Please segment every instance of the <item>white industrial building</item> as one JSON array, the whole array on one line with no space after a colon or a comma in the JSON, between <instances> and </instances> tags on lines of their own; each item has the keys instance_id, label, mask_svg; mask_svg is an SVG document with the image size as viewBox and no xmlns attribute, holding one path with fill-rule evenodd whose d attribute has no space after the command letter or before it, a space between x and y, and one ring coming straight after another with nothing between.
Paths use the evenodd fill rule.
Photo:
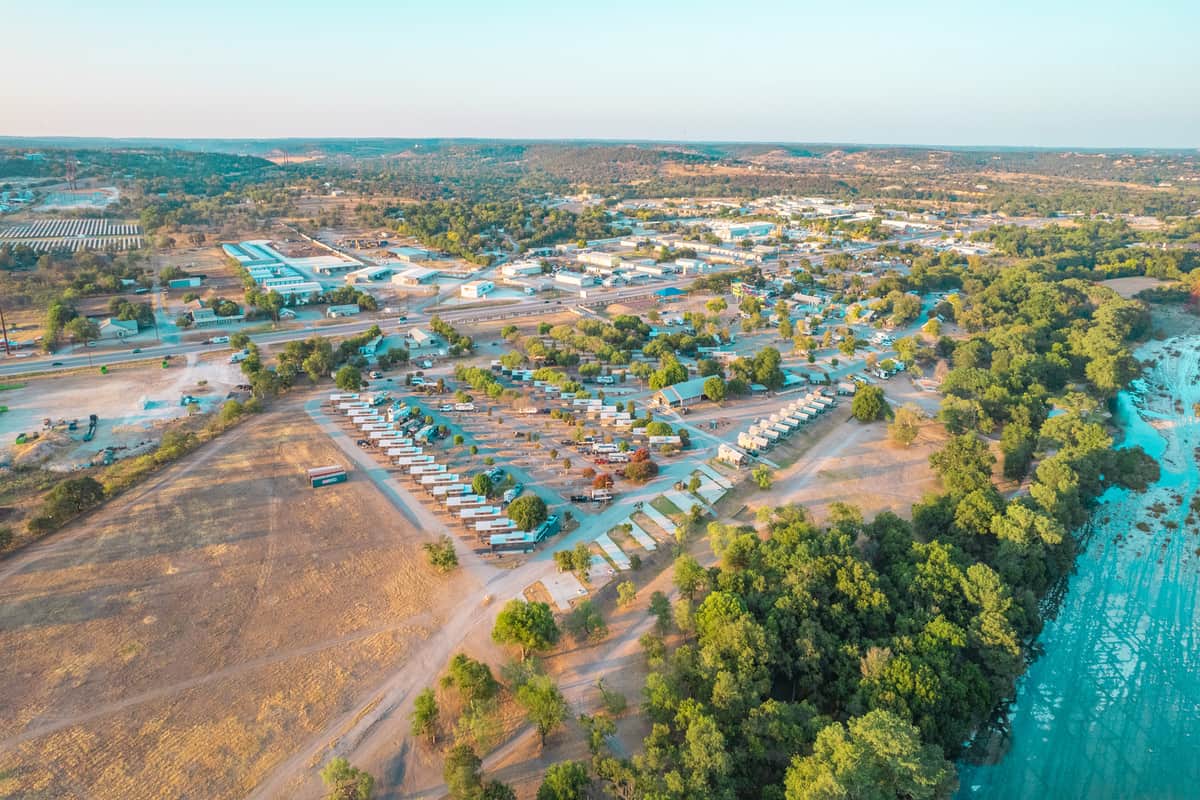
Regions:
<instances>
[{"instance_id":1,"label":"white industrial building","mask_svg":"<svg viewBox=\"0 0 1200 800\"><path fill-rule=\"evenodd\" d=\"M477 280L464 283L460 286L460 296L467 299L480 299L484 298L495 289L495 283L489 280Z\"/></svg>"},{"instance_id":2,"label":"white industrial building","mask_svg":"<svg viewBox=\"0 0 1200 800\"><path fill-rule=\"evenodd\" d=\"M576 261L582 264L603 267L616 267L621 264L621 260L618 256L608 253L593 251L586 251L575 254Z\"/></svg>"},{"instance_id":3,"label":"white industrial building","mask_svg":"<svg viewBox=\"0 0 1200 800\"><path fill-rule=\"evenodd\" d=\"M674 263L679 269L682 274L698 274L709 270L710 266L707 262L694 258L677 258Z\"/></svg>"},{"instance_id":4,"label":"white industrial building","mask_svg":"<svg viewBox=\"0 0 1200 800\"><path fill-rule=\"evenodd\" d=\"M560 272L555 277L555 281L560 284L577 288L582 288L591 286L595 284L595 279L593 276L569 272Z\"/></svg>"},{"instance_id":5,"label":"white industrial building","mask_svg":"<svg viewBox=\"0 0 1200 800\"><path fill-rule=\"evenodd\" d=\"M506 264L500 268L500 272L503 277L510 278L535 276L542 274L543 269L539 262L531 261L519 261Z\"/></svg>"},{"instance_id":6,"label":"white industrial building","mask_svg":"<svg viewBox=\"0 0 1200 800\"><path fill-rule=\"evenodd\" d=\"M726 242L737 241L748 239L764 238L773 235L776 227L774 223L757 221L737 222L714 223L711 227L716 236Z\"/></svg>"},{"instance_id":7,"label":"white industrial building","mask_svg":"<svg viewBox=\"0 0 1200 800\"><path fill-rule=\"evenodd\" d=\"M346 282L351 284L363 281L367 282L384 280L390 277L393 271L390 267L382 266L368 266L348 273L345 277Z\"/></svg>"}]
</instances>

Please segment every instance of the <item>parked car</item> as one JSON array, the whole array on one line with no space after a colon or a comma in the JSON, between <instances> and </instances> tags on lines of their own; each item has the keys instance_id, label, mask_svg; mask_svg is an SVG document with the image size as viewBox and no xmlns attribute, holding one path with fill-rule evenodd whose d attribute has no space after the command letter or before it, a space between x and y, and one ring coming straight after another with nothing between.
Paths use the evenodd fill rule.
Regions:
<instances>
[{"instance_id":1,"label":"parked car","mask_svg":"<svg viewBox=\"0 0 1200 800\"><path fill-rule=\"evenodd\" d=\"M503 502L506 504L511 502L521 495L524 489L523 484L519 483L505 491L502 497Z\"/></svg>"},{"instance_id":2,"label":"parked car","mask_svg":"<svg viewBox=\"0 0 1200 800\"><path fill-rule=\"evenodd\" d=\"M366 449L371 447L371 441L363 439L359 439L355 442L358 447Z\"/></svg>"}]
</instances>

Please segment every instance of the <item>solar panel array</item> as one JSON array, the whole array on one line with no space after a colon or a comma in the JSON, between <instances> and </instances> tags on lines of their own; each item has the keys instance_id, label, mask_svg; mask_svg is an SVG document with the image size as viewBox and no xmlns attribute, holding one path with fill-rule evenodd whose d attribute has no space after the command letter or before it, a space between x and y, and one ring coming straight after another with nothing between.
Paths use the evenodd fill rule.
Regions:
<instances>
[{"instance_id":1,"label":"solar panel array","mask_svg":"<svg viewBox=\"0 0 1200 800\"><path fill-rule=\"evenodd\" d=\"M36 252L74 252L82 250L107 251L112 251L138 249L144 245L143 237L106 237L104 238L18 240L17 241L3 240L0 243L26 246Z\"/></svg>"},{"instance_id":2,"label":"solar panel array","mask_svg":"<svg viewBox=\"0 0 1200 800\"><path fill-rule=\"evenodd\" d=\"M134 224L114 223L105 219L47 219L16 225L0 231L0 239L91 237L124 236L141 236L140 225Z\"/></svg>"},{"instance_id":3,"label":"solar panel array","mask_svg":"<svg viewBox=\"0 0 1200 800\"><path fill-rule=\"evenodd\" d=\"M103 219L43 219L15 225L0 230L0 242L27 246L38 252L74 252L82 250L124 250L141 248L144 242L140 226Z\"/></svg>"}]
</instances>

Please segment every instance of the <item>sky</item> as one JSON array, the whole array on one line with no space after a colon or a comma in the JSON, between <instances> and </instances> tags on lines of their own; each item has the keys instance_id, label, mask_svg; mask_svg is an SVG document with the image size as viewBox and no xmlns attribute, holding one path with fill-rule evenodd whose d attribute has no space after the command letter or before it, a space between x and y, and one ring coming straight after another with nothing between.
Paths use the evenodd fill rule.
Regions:
<instances>
[{"instance_id":1,"label":"sky","mask_svg":"<svg viewBox=\"0 0 1200 800\"><path fill-rule=\"evenodd\" d=\"M655 0L491 0L383 1L171 0L0 0L5 59L0 79L0 135L229 138L324 137L434 137L704 140L1090 147L1200 147L1200 3L1193 0L1059 0L856 2Z\"/></svg>"}]
</instances>

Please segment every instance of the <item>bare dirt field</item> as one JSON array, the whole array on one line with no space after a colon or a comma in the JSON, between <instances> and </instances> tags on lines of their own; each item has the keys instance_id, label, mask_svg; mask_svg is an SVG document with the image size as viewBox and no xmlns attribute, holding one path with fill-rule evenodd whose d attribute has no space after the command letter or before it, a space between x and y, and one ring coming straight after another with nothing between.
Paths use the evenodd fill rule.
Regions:
<instances>
[{"instance_id":1,"label":"bare dirt field","mask_svg":"<svg viewBox=\"0 0 1200 800\"><path fill-rule=\"evenodd\" d=\"M775 483L769 491L746 489L745 502L752 508L797 504L804 506L818 519L827 518L831 503L840 501L858 507L868 521L881 511L890 511L909 519L912 504L939 488L939 482L929 465L928 457L944 443L945 433L939 424L924 422L918 439L907 448L888 441L886 422L865 424L849 420L829 430L826 436L793 464L775 474ZM848 416L848 411L839 409L833 412L840 421Z\"/></svg>"},{"instance_id":2,"label":"bare dirt field","mask_svg":"<svg viewBox=\"0 0 1200 800\"><path fill-rule=\"evenodd\" d=\"M314 490L307 488L303 468L342 461L337 447L296 407L255 418L54 537L0 562L0 673L10 677L0 701L0 798L241 798L308 737L370 701L370 692L443 622L435 608L438 598L460 596L462 576L439 577L428 569L419 545L430 535L408 525L367 477L353 472L348 483Z\"/></svg>"},{"instance_id":3,"label":"bare dirt field","mask_svg":"<svg viewBox=\"0 0 1200 800\"><path fill-rule=\"evenodd\" d=\"M193 275L205 275L205 280L200 288L168 289L169 305L181 304L183 295L194 292L205 298L220 296L236 300L242 297L244 289L241 279L230 264L223 251L215 243L200 247L182 248L155 253L150 256L149 264L156 274L168 266L178 267Z\"/></svg>"},{"instance_id":4,"label":"bare dirt field","mask_svg":"<svg viewBox=\"0 0 1200 800\"><path fill-rule=\"evenodd\" d=\"M195 398L204 412L215 410L233 388L245 380L238 368L222 358L199 359L194 353L185 360L176 358L166 370L157 363L113 366L103 375L97 370L80 370L5 383L14 387L0 393L0 403L9 409L0 416L0 463L38 465L57 470L69 470L90 460L106 447L130 448L159 441L163 424L189 413L180 401L185 394ZM42 440L27 447L13 445L17 434L41 432ZM83 442L90 413L100 417L94 440ZM61 420L79 420L75 432L56 424ZM56 428L52 431L43 431L43 420L48 417Z\"/></svg>"},{"instance_id":5,"label":"bare dirt field","mask_svg":"<svg viewBox=\"0 0 1200 800\"><path fill-rule=\"evenodd\" d=\"M1141 276L1115 278L1101 281L1099 285L1107 287L1113 290L1122 297L1127 299L1133 297L1142 291L1169 284L1171 282L1156 278Z\"/></svg>"}]
</instances>

